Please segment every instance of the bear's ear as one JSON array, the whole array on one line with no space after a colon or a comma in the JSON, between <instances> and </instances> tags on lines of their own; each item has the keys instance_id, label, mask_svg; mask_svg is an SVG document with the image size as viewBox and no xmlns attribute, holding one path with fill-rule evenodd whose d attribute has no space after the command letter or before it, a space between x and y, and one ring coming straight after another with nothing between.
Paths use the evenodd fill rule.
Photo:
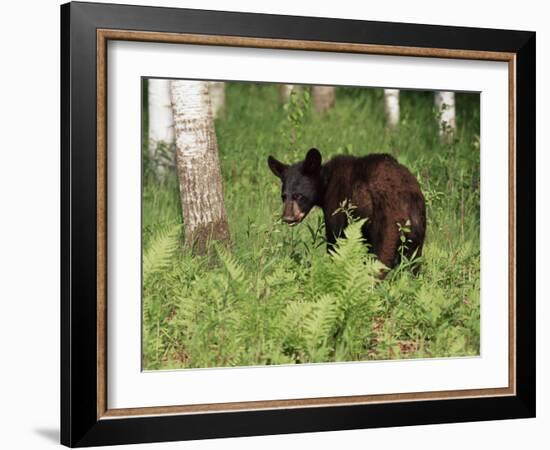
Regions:
<instances>
[{"instance_id":1,"label":"bear's ear","mask_svg":"<svg viewBox=\"0 0 550 450\"><path fill-rule=\"evenodd\" d=\"M302 166L302 172L307 175L315 175L319 173L321 165L322 159L321 153L315 148L311 148L308 152Z\"/></svg>"},{"instance_id":2,"label":"bear's ear","mask_svg":"<svg viewBox=\"0 0 550 450\"><path fill-rule=\"evenodd\" d=\"M273 173L274 173L277 177L282 178L288 166L269 155L268 160L268 165Z\"/></svg>"}]
</instances>

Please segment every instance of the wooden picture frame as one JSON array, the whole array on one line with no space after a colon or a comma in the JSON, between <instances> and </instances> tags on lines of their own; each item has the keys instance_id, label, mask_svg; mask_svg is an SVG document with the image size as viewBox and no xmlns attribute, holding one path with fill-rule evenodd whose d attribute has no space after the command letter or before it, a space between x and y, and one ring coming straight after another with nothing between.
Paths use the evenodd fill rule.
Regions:
<instances>
[{"instance_id":1,"label":"wooden picture frame","mask_svg":"<svg viewBox=\"0 0 550 450\"><path fill-rule=\"evenodd\" d=\"M61 6L61 119L61 210L61 443L70 446L83 446L336 430L376 427L535 417L535 33L530 32L332 19L85 3L76 2ZM106 101L107 44L109 40L196 44L204 45L407 56L507 61L509 72L509 166L509 383L507 388L284 400L208 404L199 406L181 405L127 409L110 409L107 404L106 321L107 228L106 224L107 134Z\"/></svg>"}]
</instances>

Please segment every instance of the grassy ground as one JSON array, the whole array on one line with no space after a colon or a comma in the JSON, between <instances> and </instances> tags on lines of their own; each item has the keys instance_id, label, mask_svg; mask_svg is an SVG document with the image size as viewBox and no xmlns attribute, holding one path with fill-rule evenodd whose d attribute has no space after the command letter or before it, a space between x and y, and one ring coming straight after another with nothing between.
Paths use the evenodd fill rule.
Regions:
<instances>
[{"instance_id":1,"label":"grassy ground","mask_svg":"<svg viewBox=\"0 0 550 450\"><path fill-rule=\"evenodd\" d=\"M194 257L182 242L182 221L175 175L171 172L165 184L157 184L151 176L146 155L144 159L143 224L144 260L143 311L143 361L145 369L227 366L474 355L479 354L479 95L457 94L457 138L450 144L440 144L433 114L433 93L401 92L401 128L394 134L385 131L382 90L347 88L338 90L336 106L322 118L298 101L285 110L280 103L275 85L227 84L227 109L216 125L224 185L224 196L233 241L230 248L214 247L208 256ZM325 159L337 154L364 155L373 152L390 152L417 175L427 201L428 227L421 274L416 278L404 267L399 267L382 283L373 276L377 263L365 254L356 227L348 230L349 239L340 243L337 255L326 254L321 210L313 210L302 224L291 229L280 222L280 182L270 172L265 161L269 153L286 162L301 159L310 146L320 149Z\"/></svg>"}]
</instances>

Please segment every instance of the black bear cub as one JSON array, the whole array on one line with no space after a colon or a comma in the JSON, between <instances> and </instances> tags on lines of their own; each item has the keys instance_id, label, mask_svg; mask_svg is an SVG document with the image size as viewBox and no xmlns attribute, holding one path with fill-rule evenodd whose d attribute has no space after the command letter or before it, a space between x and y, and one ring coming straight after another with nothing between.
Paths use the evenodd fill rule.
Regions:
<instances>
[{"instance_id":1,"label":"black bear cub","mask_svg":"<svg viewBox=\"0 0 550 450\"><path fill-rule=\"evenodd\" d=\"M417 180L406 167L398 163L395 158L387 154L371 154L365 157L337 156L323 164L320 152L316 149L310 149L303 161L290 165L284 164L269 155L268 164L272 171L282 182L283 220L291 226L300 223L312 208L316 206L323 208L327 243L329 249L343 231L347 224L346 215L342 212L335 213L345 199L351 202L356 208L353 212L356 217L368 219L362 230L364 238L371 245L371 249L385 266L392 268L400 262L400 242L401 232L399 226L411 229L404 234L409 241L405 253L406 257L421 256L425 235L426 223L425 201Z\"/></svg>"}]
</instances>

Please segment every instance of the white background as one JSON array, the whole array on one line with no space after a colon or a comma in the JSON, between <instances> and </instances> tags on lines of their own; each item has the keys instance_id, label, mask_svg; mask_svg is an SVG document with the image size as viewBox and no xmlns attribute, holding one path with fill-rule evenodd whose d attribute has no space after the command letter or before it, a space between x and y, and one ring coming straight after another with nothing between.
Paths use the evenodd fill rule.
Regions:
<instances>
[{"instance_id":1,"label":"white background","mask_svg":"<svg viewBox=\"0 0 550 450\"><path fill-rule=\"evenodd\" d=\"M2 8L2 58L0 106L1 154L0 190L2 213L0 225L0 298L2 306L0 333L1 352L0 399L1 422L0 447L12 449L23 448L39 449L56 445L58 438L59 406L59 67L59 2L54 0L7 2ZM548 386L550 353L542 344L550 342L550 327L544 326L549 314L549 285L544 283L550 264L545 256L550 250L550 241L542 239L550 214L542 209L548 205L544 195L550 191L550 178L542 172L550 163L548 130L549 115L542 112L549 99L549 86L542 81L550 79L548 14L542 2L533 0L488 2L466 0L444 4L439 1L356 2L352 0L303 2L292 0L247 1L243 0L161 1L156 2L133 0L131 3L347 18L537 30L537 129L538 245L537 249L538 373L538 419L370 430L232 439L197 442L142 445L134 448L233 449L278 448L379 448L436 449L493 448L498 449L547 448L550 422L550 391Z\"/></svg>"}]
</instances>

